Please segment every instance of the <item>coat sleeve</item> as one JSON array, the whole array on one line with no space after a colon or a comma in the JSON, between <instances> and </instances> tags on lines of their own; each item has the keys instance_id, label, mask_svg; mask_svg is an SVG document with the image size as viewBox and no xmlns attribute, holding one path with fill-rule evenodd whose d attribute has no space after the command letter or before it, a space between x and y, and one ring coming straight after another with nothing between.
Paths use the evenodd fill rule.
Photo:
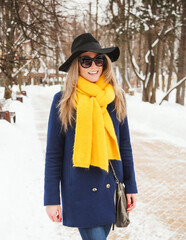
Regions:
<instances>
[{"instance_id":1,"label":"coat sleeve","mask_svg":"<svg viewBox=\"0 0 186 240\"><path fill-rule=\"evenodd\" d=\"M123 124L120 123L120 127L119 125L120 131L120 152L123 163L123 169L124 179L125 189L126 193L137 193L137 187L135 178L135 174L134 167L132 149L130 139L130 135L129 131L128 120L127 116L126 116Z\"/></svg>"},{"instance_id":2,"label":"coat sleeve","mask_svg":"<svg viewBox=\"0 0 186 240\"><path fill-rule=\"evenodd\" d=\"M62 165L64 146L64 133L60 133L60 128L61 124L59 119L58 117L58 113L57 104L60 99L60 95L58 93L54 95L54 96L50 111L48 123L47 140L46 152L45 159L45 163L44 184L44 206L49 205L59 205L61 201L60 200L60 185L62 170Z\"/></svg>"}]
</instances>

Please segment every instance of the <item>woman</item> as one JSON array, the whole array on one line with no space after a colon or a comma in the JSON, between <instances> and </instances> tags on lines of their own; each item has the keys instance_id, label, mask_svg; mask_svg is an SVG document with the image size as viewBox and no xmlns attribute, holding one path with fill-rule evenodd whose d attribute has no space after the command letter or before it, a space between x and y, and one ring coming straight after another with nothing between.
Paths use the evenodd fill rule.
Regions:
<instances>
[{"instance_id":1,"label":"woman","mask_svg":"<svg viewBox=\"0 0 186 240\"><path fill-rule=\"evenodd\" d=\"M48 215L52 221L57 222L63 221L63 225L71 227L77 227L83 239L90 239L103 240L107 238L112 224L116 219L115 215L114 196L116 185L113 174L109 165L109 160L111 161L119 180L125 184L128 206L127 213L135 209L137 188L136 184L133 160L128 123L126 112L126 106L124 92L117 84L112 67L112 63L118 59L120 53L118 47L102 48L97 40L90 33L84 33L79 36L73 41L71 51L72 53L65 63L60 66L59 70L68 72L64 91L56 93L54 97L50 112L48 127L45 170L44 204ZM60 200L61 195L62 204Z\"/></svg>"}]
</instances>

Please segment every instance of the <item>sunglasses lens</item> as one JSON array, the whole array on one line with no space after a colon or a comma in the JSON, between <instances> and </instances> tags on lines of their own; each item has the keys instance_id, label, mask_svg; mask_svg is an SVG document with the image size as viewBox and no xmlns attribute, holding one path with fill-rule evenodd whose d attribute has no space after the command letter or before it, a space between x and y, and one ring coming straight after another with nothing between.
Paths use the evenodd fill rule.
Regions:
<instances>
[{"instance_id":1,"label":"sunglasses lens","mask_svg":"<svg viewBox=\"0 0 186 240\"><path fill-rule=\"evenodd\" d=\"M81 66L85 68L89 68L91 66L92 62L92 60L91 59L86 57L87 58L81 58L80 62Z\"/></svg>"},{"instance_id":2,"label":"sunglasses lens","mask_svg":"<svg viewBox=\"0 0 186 240\"><path fill-rule=\"evenodd\" d=\"M100 67L104 65L106 60L105 56L103 55L99 55L94 58L91 58L87 56L80 57L79 60L80 63L83 68L88 68L92 65L92 61L94 61L96 65L96 66Z\"/></svg>"},{"instance_id":3,"label":"sunglasses lens","mask_svg":"<svg viewBox=\"0 0 186 240\"><path fill-rule=\"evenodd\" d=\"M95 62L96 66L100 67L104 65L105 61L105 57L101 55L100 56L98 55L95 60Z\"/></svg>"}]
</instances>

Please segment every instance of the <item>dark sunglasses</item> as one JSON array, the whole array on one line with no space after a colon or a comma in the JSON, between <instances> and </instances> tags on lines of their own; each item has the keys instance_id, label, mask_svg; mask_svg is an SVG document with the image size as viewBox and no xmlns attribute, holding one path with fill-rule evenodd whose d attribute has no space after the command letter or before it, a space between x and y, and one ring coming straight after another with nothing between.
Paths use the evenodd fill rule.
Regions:
<instances>
[{"instance_id":1,"label":"dark sunglasses","mask_svg":"<svg viewBox=\"0 0 186 240\"><path fill-rule=\"evenodd\" d=\"M101 67L106 63L106 57L103 55L97 55L96 57L92 58L88 56L83 56L78 58L78 60L80 64L83 68L87 68L91 67L93 61L94 61L96 66Z\"/></svg>"}]
</instances>

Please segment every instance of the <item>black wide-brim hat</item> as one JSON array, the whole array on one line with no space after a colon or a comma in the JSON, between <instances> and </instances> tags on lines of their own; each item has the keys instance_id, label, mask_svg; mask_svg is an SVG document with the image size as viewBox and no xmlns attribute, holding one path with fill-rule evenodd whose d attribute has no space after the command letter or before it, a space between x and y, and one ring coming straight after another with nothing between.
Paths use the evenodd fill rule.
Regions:
<instances>
[{"instance_id":1,"label":"black wide-brim hat","mask_svg":"<svg viewBox=\"0 0 186 240\"><path fill-rule=\"evenodd\" d=\"M120 53L120 51L118 47L102 48L97 40L89 33L84 33L75 38L72 44L71 51L71 55L59 68L60 71L68 72L70 66L74 59L80 55L81 53L89 51L92 52L106 54L108 55L112 62L116 61L119 57Z\"/></svg>"}]
</instances>

